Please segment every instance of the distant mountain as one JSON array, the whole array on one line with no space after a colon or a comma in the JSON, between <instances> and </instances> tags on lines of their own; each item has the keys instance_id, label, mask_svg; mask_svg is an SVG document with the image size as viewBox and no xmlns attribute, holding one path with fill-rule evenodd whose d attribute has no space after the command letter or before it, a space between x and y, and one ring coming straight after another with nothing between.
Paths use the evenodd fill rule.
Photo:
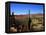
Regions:
<instances>
[{"instance_id":1,"label":"distant mountain","mask_svg":"<svg viewBox=\"0 0 46 35\"><path fill-rule=\"evenodd\" d=\"M27 15L14 15L16 19L22 19L29 18L29 14L25 14ZM30 14L30 17L36 17L34 16L39 17L43 17L43 14Z\"/></svg>"}]
</instances>

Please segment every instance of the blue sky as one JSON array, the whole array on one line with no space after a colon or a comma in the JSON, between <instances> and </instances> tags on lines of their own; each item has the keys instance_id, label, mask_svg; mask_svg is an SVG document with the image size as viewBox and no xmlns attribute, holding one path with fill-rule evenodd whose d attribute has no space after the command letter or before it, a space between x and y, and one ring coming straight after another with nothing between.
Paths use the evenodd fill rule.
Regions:
<instances>
[{"instance_id":1,"label":"blue sky","mask_svg":"<svg viewBox=\"0 0 46 35\"><path fill-rule=\"evenodd\" d=\"M15 15L22 15L29 14L29 10L30 10L30 14L43 14L43 5L39 5L27 4L20 4L12 3L10 4L10 8L11 14L13 11Z\"/></svg>"}]
</instances>

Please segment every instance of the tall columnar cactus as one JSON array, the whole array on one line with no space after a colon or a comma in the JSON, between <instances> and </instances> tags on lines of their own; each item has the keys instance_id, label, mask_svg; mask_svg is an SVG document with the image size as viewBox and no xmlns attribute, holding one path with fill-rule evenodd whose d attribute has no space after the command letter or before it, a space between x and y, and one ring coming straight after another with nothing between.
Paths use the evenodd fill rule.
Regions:
<instances>
[{"instance_id":1,"label":"tall columnar cactus","mask_svg":"<svg viewBox=\"0 0 46 35\"><path fill-rule=\"evenodd\" d=\"M31 22L30 13L30 9L29 12L29 19L28 26L30 32L30 26Z\"/></svg>"}]
</instances>

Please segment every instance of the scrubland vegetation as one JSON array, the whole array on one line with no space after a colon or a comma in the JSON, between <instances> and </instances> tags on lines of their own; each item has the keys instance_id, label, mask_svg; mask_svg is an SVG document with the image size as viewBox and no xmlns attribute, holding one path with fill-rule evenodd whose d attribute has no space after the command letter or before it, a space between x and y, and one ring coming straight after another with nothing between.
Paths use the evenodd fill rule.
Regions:
<instances>
[{"instance_id":1,"label":"scrubland vegetation","mask_svg":"<svg viewBox=\"0 0 46 35\"><path fill-rule=\"evenodd\" d=\"M29 17L26 17L26 16L22 18L23 17L19 18L20 17L19 15L18 20L16 16L15 17L14 16L15 20L11 22L13 22L10 28L10 32L30 32L28 31L32 32L39 31L43 31L44 29L43 20L43 16L38 15L40 16L36 17L38 16L34 16L30 17L31 22L30 23L30 31L28 27L29 27L28 22L29 24ZM11 17L11 19L12 19L12 18Z\"/></svg>"}]
</instances>

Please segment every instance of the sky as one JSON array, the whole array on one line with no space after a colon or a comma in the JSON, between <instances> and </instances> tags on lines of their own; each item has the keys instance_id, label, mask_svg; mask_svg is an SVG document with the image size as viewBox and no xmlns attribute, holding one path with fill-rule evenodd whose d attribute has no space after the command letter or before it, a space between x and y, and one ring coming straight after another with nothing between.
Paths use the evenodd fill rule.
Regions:
<instances>
[{"instance_id":1,"label":"sky","mask_svg":"<svg viewBox=\"0 0 46 35\"><path fill-rule=\"evenodd\" d=\"M15 3L11 3L10 6L11 15L13 11L14 13L14 15L22 15L29 14L29 10L30 10L30 14L43 14L43 5L39 5L29 4L21 4Z\"/></svg>"}]
</instances>

